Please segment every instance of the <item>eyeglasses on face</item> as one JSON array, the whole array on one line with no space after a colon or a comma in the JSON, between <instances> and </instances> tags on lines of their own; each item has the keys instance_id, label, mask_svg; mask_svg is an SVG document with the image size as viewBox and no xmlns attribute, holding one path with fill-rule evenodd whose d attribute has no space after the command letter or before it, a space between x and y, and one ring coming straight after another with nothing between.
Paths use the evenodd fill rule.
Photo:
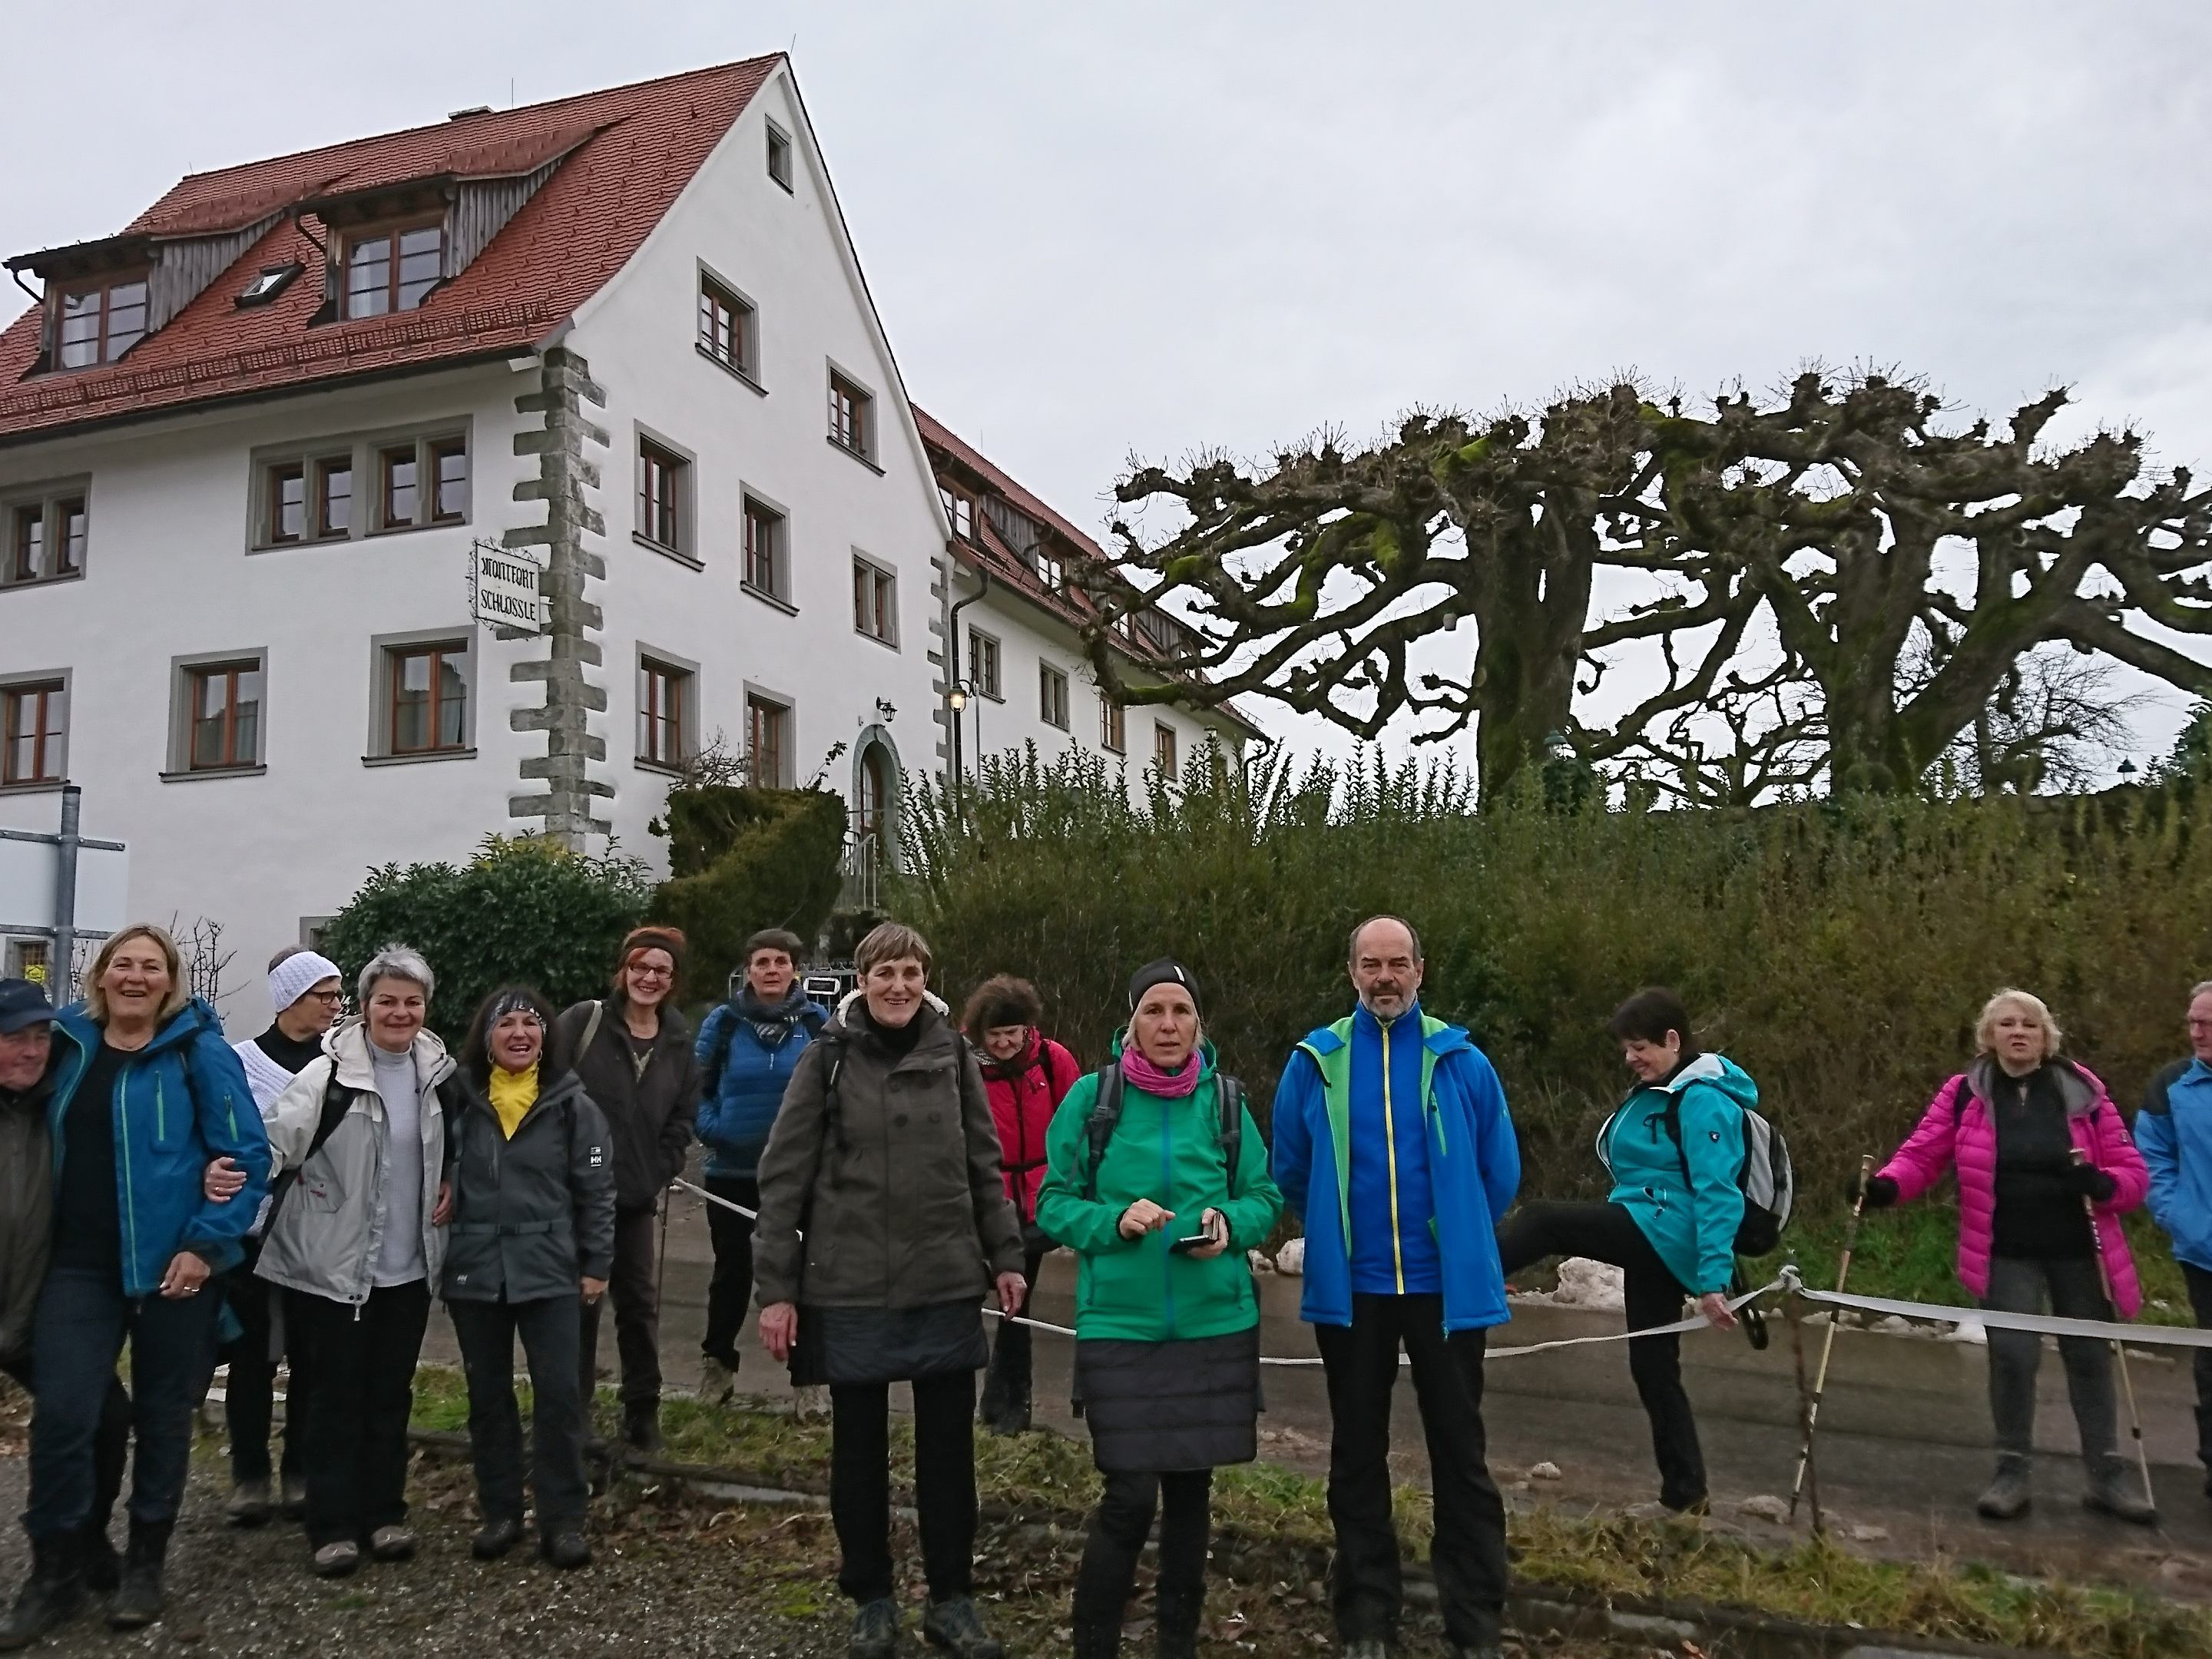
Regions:
<instances>
[{"instance_id":1,"label":"eyeglasses on face","mask_svg":"<svg viewBox=\"0 0 2212 1659\"><path fill-rule=\"evenodd\" d=\"M642 965L633 965L627 970L631 976L642 980L668 980L672 978L672 970L663 967Z\"/></svg>"}]
</instances>

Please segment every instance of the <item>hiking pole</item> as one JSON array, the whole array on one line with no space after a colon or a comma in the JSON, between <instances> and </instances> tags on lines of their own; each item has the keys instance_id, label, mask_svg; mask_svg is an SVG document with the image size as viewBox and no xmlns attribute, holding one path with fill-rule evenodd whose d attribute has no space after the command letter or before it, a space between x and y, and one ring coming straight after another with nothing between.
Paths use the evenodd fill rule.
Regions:
<instances>
[{"instance_id":1,"label":"hiking pole","mask_svg":"<svg viewBox=\"0 0 2212 1659\"><path fill-rule=\"evenodd\" d=\"M1799 1281L1794 1273L1790 1275L1785 1291L1787 1316L1791 1332L1796 1378L1799 1396L1801 1420L1804 1434L1804 1455L1799 1469L1808 1496L1813 1532L1818 1537L1825 1532L1816 1471L1812 1456L1813 1431L1815 1395L1808 1382L1802 1328L1802 1302Z\"/></svg>"},{"instance_id":2,"label":"hiking pole","mask_svg":"<svg viewBox=\"0 0 2212 1659\"><path fill-rule=\"evenodd\" d=\"M1811 1463L1814 1436L1833 1349L1840 1310L1832 1308L1804 1425L1803 1439L1793 1484L1789 1521L1792 1526ZM1845 1289L1858 1230L1875 1164L1873 1154L1863 1156L1854 1205L1847 1224L1836 1287L1838 1295Z\"/></svg>"},{"instance_id":3,"label":"hiking pole","mask_svg":"<svg viewBox=\"0 0 2212 1659\"><path fill-rule=\"evenodd\" d=\"M2156 1504L2137 1404L2124 1344L2116 1338L2111 1344L2118 1363L2129 1415L2130 1432L2143 1485L2146 1503L2154 1509ZM2081 1198L2092 1238L2093 1251L2097 1261L2100 1285L2114 1319L2119 1316L2113 1289L2102 1245L2101 1231L2094 1200L2085 1192ZM2078 1146L2072 1150L2071 1163L2076 1167L2087 1167L2089 1159Z\"/></svg>"}]
</instances>

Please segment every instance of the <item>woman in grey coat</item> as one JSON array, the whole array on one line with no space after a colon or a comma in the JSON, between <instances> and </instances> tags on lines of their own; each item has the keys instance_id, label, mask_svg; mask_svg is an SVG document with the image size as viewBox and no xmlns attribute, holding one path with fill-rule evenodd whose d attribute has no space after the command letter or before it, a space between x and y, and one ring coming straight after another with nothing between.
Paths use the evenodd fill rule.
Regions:
<instances>
[{"instance_id":1,"label":"woman in grey coat","mask_svg":"<svg viewBox=\"0 0 2212 1659\"><path fill-rule=\"evenodd\" d=\"M471 1548L480 1560L505 1555L522 1537L524 1506L522 1429L513 1384L514 1340L521 1339L533 1389L534 1489L541 1554L557 1568L581 1567L592 1559L584 1529L587 1490L583 1449L587 1413L577 1365L582 1307L604 1295L614 1249L615 1191L605 1121L551 1039L555 1012L538 991L516 987L494 992L476 1014L465 1048L460 1075L468 1101L453 1131L453 1223L441 1287L461 1349L469 1399L469 1429L483 1523Z\"/></svg>"},{"instance_id":2,"label":"woman in grey coat","mask_svg":"<svg viewBox=\"0 0 2212 1659\"><path fill-rule=\"evenodd\" d=\"M1000 1646L985 1634L969 1592L976 1508L972 1437L976 1372L988 1360L979 1304L994 1285L1005 1314L1018 1312L1024 1291L1021 1230L1001 1179L998 1138L976 1059L926 988L930 950L915 930L889 922L871 932L855 952L861 983L799 1060L758 1166L761 1199L755 1246L762 1341L775 1359L791 1362L793 1384L828 1383L833 1408L832 1512L842 1556L839 1585L858 1605L850 1659L890 1659L901 1631L890 1549L888 1389L894 1380L912 1383L920 1528L930 1596L924 1635L962 1659L998 1659Z\"/></svg>"}]
</instances>

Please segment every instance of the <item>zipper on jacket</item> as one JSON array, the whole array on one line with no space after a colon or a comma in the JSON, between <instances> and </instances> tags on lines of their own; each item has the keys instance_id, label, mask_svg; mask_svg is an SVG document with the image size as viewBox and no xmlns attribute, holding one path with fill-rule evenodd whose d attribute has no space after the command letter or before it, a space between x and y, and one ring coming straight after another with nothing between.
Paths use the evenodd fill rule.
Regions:
<instances>
[{"instance_id":1,"label":"zipper on jacket","mask_svg":"<svg viewBox=\"0 0 2212 1659\"><path fill-rule=\"evenodd\" d=\"M1390 1022L1377 1020L1382 1036L1382 1066L1394 1266L1397 1295L1403 1296L1405 1291L1395 1146L1394 1101L1391 1078Z\"/></svg>"},{"instance_id":2,"label":"zipper on jacket","mask_svg":"<svg viewBox=\"0 0 2212 1659\"><path fill-rule=\"evenodd\" d=\"M1176 1329L1173 1283L1174 1253L1167 1228L1160 1229L1164 1297L1164 1338L1173 1340ZM1173 1203L1172 1166L1172 1120L1173 1103L1164 1099L1161 1103L1162 1131L1161 1134L1164 1207Z\"/></svg>"},{"instance_id":3,"label":"zipper on jacket","mask_svg":"<svg viewBox=\"0 0 2212 1659\"><path fill-rule=\"evenodd\" d=\"M136 1229L135 1185L131 1169L129 1127L128 1087L132 1062L126 1059L119 1069L112 1101L112 1115L116 1121L116 1141L121 1160L120 1182L125 1224L130 1233L130 1250L124 1273L125 1292L129 1293L140 1260L138 1238Z\"/></svg>"}]
</instances>

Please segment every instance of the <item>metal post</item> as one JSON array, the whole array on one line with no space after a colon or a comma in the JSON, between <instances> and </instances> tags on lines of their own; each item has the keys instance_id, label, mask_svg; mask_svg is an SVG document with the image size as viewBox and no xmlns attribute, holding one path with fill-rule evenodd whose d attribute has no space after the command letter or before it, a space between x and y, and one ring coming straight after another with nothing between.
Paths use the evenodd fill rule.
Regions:
<instances>
[{"instance_id":1,"label":"metal post","mask_svg":"<svg viewBox=\"0 0 2212 1659\"><path fill-rule=\"evenodd\" d=\"M73 957L76 939L75 920L82 788L70 782L63 787L54 913L55 958L52 997L57 1006L65 1006L75 1000Z\"/></svg>"}]
</instances>

